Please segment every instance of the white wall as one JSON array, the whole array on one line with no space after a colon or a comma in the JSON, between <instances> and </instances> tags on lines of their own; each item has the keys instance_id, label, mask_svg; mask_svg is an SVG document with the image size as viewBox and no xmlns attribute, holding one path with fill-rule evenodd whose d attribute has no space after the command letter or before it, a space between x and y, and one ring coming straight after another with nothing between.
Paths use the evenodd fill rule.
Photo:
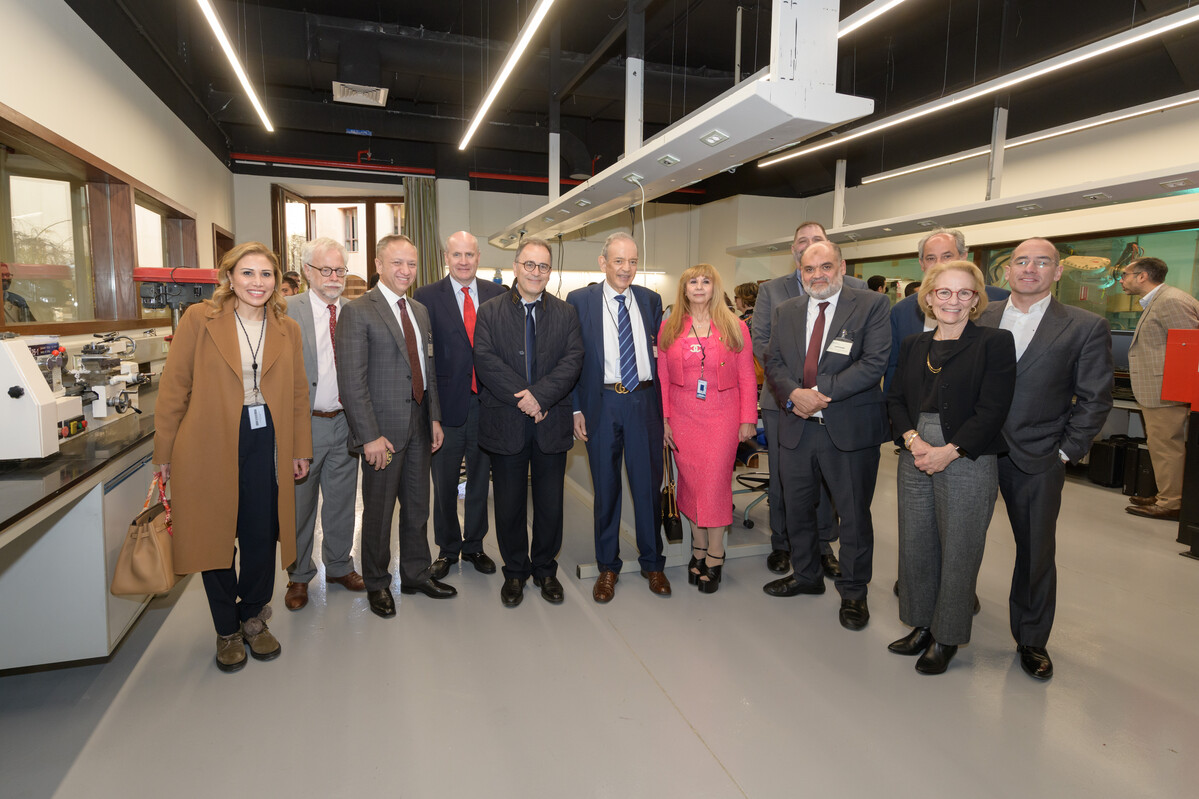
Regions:
<instances>
[{"instance_id":1,"label":"white wall","mask_svg":"<svg viewBox=\"0 0 1199 799\"><path fill-rule=\"evenodd\" d=\"M200 266L212 266L212 223L233 229L232 174L84 23L62 0L0 0L0 17L4 22L4 45L0 49L0 101L140 181L196 214Z\"/></svg>"}]
</instances>

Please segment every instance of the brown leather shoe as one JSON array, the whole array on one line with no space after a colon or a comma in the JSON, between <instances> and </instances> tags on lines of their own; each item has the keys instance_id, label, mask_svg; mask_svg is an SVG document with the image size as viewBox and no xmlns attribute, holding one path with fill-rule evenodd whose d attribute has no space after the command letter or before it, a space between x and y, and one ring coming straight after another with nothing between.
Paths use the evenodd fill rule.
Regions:
<instances>
[{"instance_id":1,"label":"brown leather shoe","mask_svg":"<svg viewBox=\"0 0 1199 799\"><path fill-rule=\"evenodd\" d=\"M667 597L671 596L671 586L669 581L663 571L651 571L641 570L641 575L648 580L651 592L657 595Z\"/></svg>"},{"instance_id":2,"label":"brown leather shoe","mask_svg":"<svg viewBox=\"0 0 1199 799\"><path fill-rule=\"evenodd\" d=\"M308 602L308 584L304 582L292 582L288 581L284 602L285 606L288 610L295 611L304 608Z\"/></svg>"},{"instance_id":3,"label":"brown leather shoe","mask_svg":"<svg viewBox=\"0 0 1199 799\"><path fill-rule=\"evenodd\" d=\"M1133 515L1147 518L1171 521L1178 521L1180 514L1179 509L1167 509L1157 504L1145 507L1139 507L1135 505L1130 505L1125 508L1126 512Z\"/></svg>"},{"instance_id":4,"label":"brown leather shoe","mask_svg":"<svg viewBox=\"0 0 1199 799\"><path fill-rule=\"evenodd\" d=\"M348 574L340 577L327 577L325 581L329 584L339 584L351 591L365 591L366 588L363 577L355 571L351 570Z\"/></svg>"},{"instance_id":5,"label":"brown leather shoe","mask_svg":"<svg viewBox=\"0 0 1199 799\"><path fill-rule=\"evenodd\" d=\"M1148 497L1134 496L1128 496L1128 501L1134 505L1143 507L1155 505L1157 501L1156 495Z\"/></svg>"},{"instance_id":6,"label":"brown leather shoe","mask_svg":"<svg viewBox=\"0 0 1199 799\"><path fill-rule=\"evenodd\" d=\"M618 578L617 572L607 570L601 572L593 589L593 599L598 603L606 603L612 600L614 596L614 588Z\"/></svg>"}]
</instances>

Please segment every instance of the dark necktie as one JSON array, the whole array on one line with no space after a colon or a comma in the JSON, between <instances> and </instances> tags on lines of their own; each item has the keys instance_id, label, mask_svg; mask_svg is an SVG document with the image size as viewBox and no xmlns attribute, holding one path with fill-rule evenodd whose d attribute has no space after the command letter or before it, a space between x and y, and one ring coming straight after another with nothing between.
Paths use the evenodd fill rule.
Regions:
<instances>
[{"instance_id":1,"label":"dark necktie","mask_svg":"<svg viewBox=\"0 0 1199 799\"><path fill-rule=\"evenodd\" d=\"M419 351L419 345L413 325L407 314L405 298L401 297L398 301L402 328L412 375L412 395L417 404L421 403L424 395L424 388Z\"/></svg>"},{"instance_id":2,"label":"dark necktie","mask_svg":"<svg viewBox=\"0 0 1199 799\"><path fill-rule=\"evenodd\" d=\"M803 373L803 388L817 389L817 373L825 327L825 312L829 302L819 302L819 312L808 343Z\"/></svg>"},{"instance_id":3,"label":"dark necktie","mask_svg":"<svg viewBox=\"0 0 1199 799\"><path fill-rule=\"evenodd\" d=\"M471 297L469 287L465 286L460 289L464 295L463 312L463 318L464 324L470 343L473 349L476 318L475 307ZM472 393L477 393L477 386L474 369L472 365Z\"/></svg>"},{"instance_id":4,"label":"dark necktie","mask_svg":"<svg viewBox=\"0 0 1199 799\"><path fill-rule=\"evenodd\" d=\"M330 316L329 327L331 347L336 361L335 332L336 328L337 306L336 304L330 304L327 306Z\"/></svg>"},{"instance_id":5,"label":"dark necktie","mask_svg":"<svg viewBox=\"0 0 1199 799\"><path fill-rule=\"evenodd\" d=\"M536 362L536 324L534 316L534 309L538 303L526 303L525 308L526 313L525 330L526 377L530 386L535 382Z\"/></svg>"},{"instance_id":6,"label":"dark necktie","mask_svg":"<svg viewBox=\"0 0 1199 799\"><path fill-rule=\"evenodd\" d=\"M639 378L636 359L636 352L629 313L625 304L626 296L618 295L614 298L618 303L617 326L620 361L621 384L630 392L634 391L639 383Z\"/></svg>"}]
</instances>

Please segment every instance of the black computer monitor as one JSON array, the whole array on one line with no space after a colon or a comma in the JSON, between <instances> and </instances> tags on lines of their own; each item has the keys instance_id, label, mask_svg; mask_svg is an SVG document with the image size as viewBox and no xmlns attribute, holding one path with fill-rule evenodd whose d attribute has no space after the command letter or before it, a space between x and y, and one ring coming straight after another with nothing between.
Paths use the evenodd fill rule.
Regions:
<instances>
[{"instance_id":1,"label":"black computer monitor","mask_svg":"<svg viewBox=\"0 0 1199 799\"><path fill-rule=\"evenodd\" d=\"M1134 331L1111 329L1113 365L1115 372L1129 373L1128 354Z\"/></svg>"}]
</instances>

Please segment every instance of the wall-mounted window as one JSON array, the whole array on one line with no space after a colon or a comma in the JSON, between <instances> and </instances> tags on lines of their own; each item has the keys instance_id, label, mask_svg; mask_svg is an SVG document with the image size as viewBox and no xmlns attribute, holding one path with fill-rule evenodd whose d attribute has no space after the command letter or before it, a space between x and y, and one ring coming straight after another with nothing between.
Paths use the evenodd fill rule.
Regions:
<instances>
[{"instance_id":1,"label":"wall-mounted window","mask_svg":"<svg viewBox=\"0 0 1199 799\"><path fill-rule=\"evenodd\" d=\"M398 235L403 232L404 212L404 203L377 203L376 207L377 219L377 228L381 235Z\"/></svg>"},{"instance_id":2,"label":"wall-mounted window","mask_svg":"<svg viewBox=\"0 0 1199 799\"><path fill-rule=\"evenodd\" d=\"M358 227L358 207L342 208L344 236L344 243L348 252L356 252L359 250Z\"/></svg>"}]
</instances>

